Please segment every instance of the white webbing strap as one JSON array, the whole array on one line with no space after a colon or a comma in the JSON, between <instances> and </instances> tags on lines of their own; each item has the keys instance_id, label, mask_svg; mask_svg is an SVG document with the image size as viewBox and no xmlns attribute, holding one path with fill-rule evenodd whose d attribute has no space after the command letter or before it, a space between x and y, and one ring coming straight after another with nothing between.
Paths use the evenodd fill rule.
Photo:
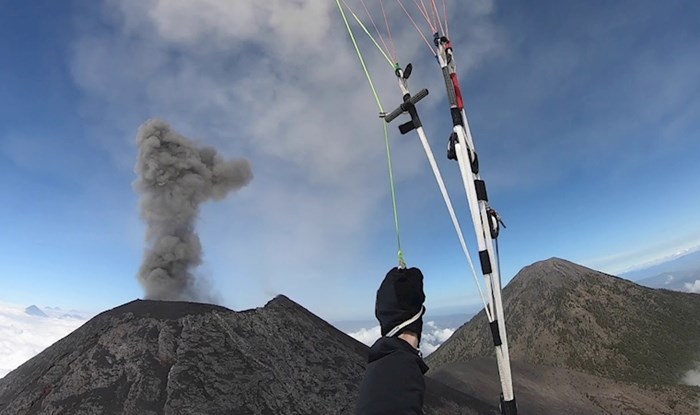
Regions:
<instances>
[{"instance_id":1,"label":"white webbing strap","mask_svg":"<svg viewBox=\"0 0 700 415\"><path fill-rule=\"evenodd\" d=\"M398 333L401 330L407 326L418 320L425 312L425 307L421 305L421 310L415 315L409 319L400 324L395 327L384 336L386 337L392 337Z\"/></svg>"},{"instance_id":2,"label":"white webbing strap","mask_svg":"<svg viewBox=\"0 0 700 415\"><path fill-rule=\"evenodd\" d=\"M489 312L486 299L477 278L475 269L464 238L462 230L454 210L451 200L428 140L422 127L417 130L422 146L427 157L447 209L458 237L461 247L471 269L481 298L489 320L492 321L493 319Z\"/></svg>"}]
</instances>

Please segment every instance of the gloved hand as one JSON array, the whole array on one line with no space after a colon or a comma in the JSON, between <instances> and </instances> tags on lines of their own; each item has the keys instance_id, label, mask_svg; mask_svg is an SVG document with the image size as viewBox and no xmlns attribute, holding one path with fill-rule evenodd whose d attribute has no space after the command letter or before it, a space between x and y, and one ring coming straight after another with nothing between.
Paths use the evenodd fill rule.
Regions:
<instances>
[{"instance_id":1,"label":"gloved hand","mask_svg":"<svg viewBox=\"0 0 700 415\"><path fill-rule=\"evenodd\" d=\"M377 292L375 314L380 323L382 336L396 336L405 331L410 331L414 333L420 338L423 324L422 317L425 312L423 304L425 297L423 290L423 275L418 268L399 269L393 267L387 274Z\"/></svg>"}]
</instances>

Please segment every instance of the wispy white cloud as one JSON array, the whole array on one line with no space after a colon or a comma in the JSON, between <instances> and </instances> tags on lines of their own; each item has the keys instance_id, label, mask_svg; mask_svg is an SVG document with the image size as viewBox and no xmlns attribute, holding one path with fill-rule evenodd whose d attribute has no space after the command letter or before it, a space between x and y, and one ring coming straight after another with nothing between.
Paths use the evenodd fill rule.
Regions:
<instances>
[{"instance_id":1,"label":"wispy white cloud","mask_svg":"<svg viewBox=\"0 0 700 415\"><path fill-rule=\"evenodd\" d=\"M682 383L689 385L700 386L700 363L698 363L695 368L690 370L683 375Z\"/></svg>"},{"instance_id":2,"label":"wispy white cloud","mask_svg":"<svg viewBox=\"0 0 700 415\"><path fill-rule=\"evenodd\" d=\"M655 241L635 249L622 250L613 254L595 258L585 259L580 262L585 265L610 273L617 274L641 269L666 262L689 253L695 252L700 249L700 232L694 231L680 237L660 242Z\"/></svg>"},{"instance_id":3,"label":"wispy white cloud","mask_svg":"<svg viewBox=\"0 0 700 415\"><path fill-rule=\"evenodd\" d=\"M104 11L108 25L85 32L75 43L71 67L74 78L86 96L86 111L94 116L104 133L97 137L125 170L132 168L134 149L129 142L139 123L151 116L161 116L186 136L201 137L230 155L251 158L256 179L247 190L227 205L236 212L235 224L230 226L231 213L212 219L222 226L210 234L212 242L232 249L221 268L241 270L242 274L264 275L271 290L280 289L291 275L309 278L347 277L337 265L355 262L377 231L377 211L388 196L386 164L381 126L374 103L333 2L311 0L258 2L252 0L229 2L206 0L178 1L151 0L107 1ZM472 43L464 58L463 67L475 66L494 49L497 39L491 19L491 1L479 1L474 9L464 13L462 36L473 35L482 41ZM407 161L394 164L398 182L412 178L426 166L416 140L405 140L394 149L397 158ZM381 94L399 100L393 75L376 52L365 53L371 70L378 74ZM409 25L400 25L393 31L397 44L418 45L417 36ZM416 71L417 84L439 84L440 78L426 78L427 71ZM400 50L403 59L410 60L419 52L416 46ZM226 226L236 227L234 232L220 232ZM299 298L306 304L314 299Z\"/></svg>"},{"instance_id":4,"label":"wispy white cloud","mask_svg":"<svg viewBox=\"0 0 700 415\"><path fill-rule=\"evenodd\" d=\"M381 337L381 329L379 325L369 328L362 328L356 331L347 333L349 335L359 341L369 346L371 346L377 340Z\"/></svg>"},{"instance_id":5,"label":"wispy white cloud","mask_svg":"<svg viewBox=\"0 0 700 415\"><path fill-rule=\"evenodd\" d=\"M454 333L455 328L441 328L433 321L428 321L424 323L420 344L420 350L425 357L433 352ZM367 345L370 346L381 337L381 329L379 325L369 328L363 328L346 334Z\"/></svg>"},{"instance_id":6,"label":"wispy white cloud","mask_svg":"<svg viewBox=\"0 0 700 415\"><path fill-rule=\"evenodd\" d=\"M696 280L692 283L686 283L684 284L685 288L688 292L695 293L700 293L700 280Z\"/></svg>"}]
</instances>

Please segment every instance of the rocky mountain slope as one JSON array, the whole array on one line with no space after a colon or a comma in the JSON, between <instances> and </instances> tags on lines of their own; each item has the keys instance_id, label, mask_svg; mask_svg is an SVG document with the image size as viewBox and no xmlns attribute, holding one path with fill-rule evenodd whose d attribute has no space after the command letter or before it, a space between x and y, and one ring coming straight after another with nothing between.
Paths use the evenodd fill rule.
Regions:
<instances>
[{"instance_id":1,"label":"rocky mountain slope","mask_svg":"<svg viewBox=\"0 0 700 415\"><path fill-rule=\"evenodd\" d=\"M504 301L511 358L532 364L567 368L616 380L652 384L678 384L685 372L691 369L700 356L700 295L652 289L560 259L554 258L523 268L504 289ZM476 317L456 331L454 335L426 359L433 368L478 357L493 356L492 342L483 310Z\"/></svg>"},{"instance_id":2,"label":"rocky mountain slope","mask_svg":"<svg viewBox=\"0 0 700 415\"><path fill-rule=\"evenodd\" d=\"M186 414L337 414L352 413L366 360L367 347L344 334L284 296L278 296L264 307L241 312L206 304L158 301L135 301L100 314L0 380L0 415L40 414ZM493 406L432 380L427 379L426 414L495 414Z\"/></svg>"},{"instance_id":3,"label":"rocky mountain slope","mask_svg":"<svg viewBox=\"0 0 700 415\"><path fill-rule=\"evenodd\" d=\"M650 385L621 382L568 369L528 364L521 361L514 361L512 365L514 386L520 414L555 415L598 415L603 414L628 415L697 415L700 411L700 392L697 387L688 386ZM471 395L486 398L499 396L501 390L495 358L477 358L469 361L445 365L437 370L429 372L429 376Z\"/></svg>"}]
</instances>

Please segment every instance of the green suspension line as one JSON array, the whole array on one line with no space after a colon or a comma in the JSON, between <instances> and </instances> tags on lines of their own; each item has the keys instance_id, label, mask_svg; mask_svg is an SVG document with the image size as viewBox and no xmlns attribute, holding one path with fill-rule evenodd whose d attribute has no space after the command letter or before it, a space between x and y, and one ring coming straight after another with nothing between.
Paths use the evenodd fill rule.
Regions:
<instances>
[{"instance_id":1,"label":"green suspension line","mask_svg":"<svg viewBox=\"0 0 700 415\"><path fill-rule=\"evenodd\" d=\"M391 193L398 249L398 258L399 268L405 268L406 266L401 245L400 229L393 172L390 143L387 124L382 122L384 130L384 136L387 154L387 160ZM385 114L382 104L360 50L353 32L350 26L339 0L335 0L346 27L358 57L373 94L380 113ZM350 12L364 30L389 63L394 69L398 67L398 63L394 64L385 52L381 48L355 14L351 10Z\"/></svg>"}]
</instances>

